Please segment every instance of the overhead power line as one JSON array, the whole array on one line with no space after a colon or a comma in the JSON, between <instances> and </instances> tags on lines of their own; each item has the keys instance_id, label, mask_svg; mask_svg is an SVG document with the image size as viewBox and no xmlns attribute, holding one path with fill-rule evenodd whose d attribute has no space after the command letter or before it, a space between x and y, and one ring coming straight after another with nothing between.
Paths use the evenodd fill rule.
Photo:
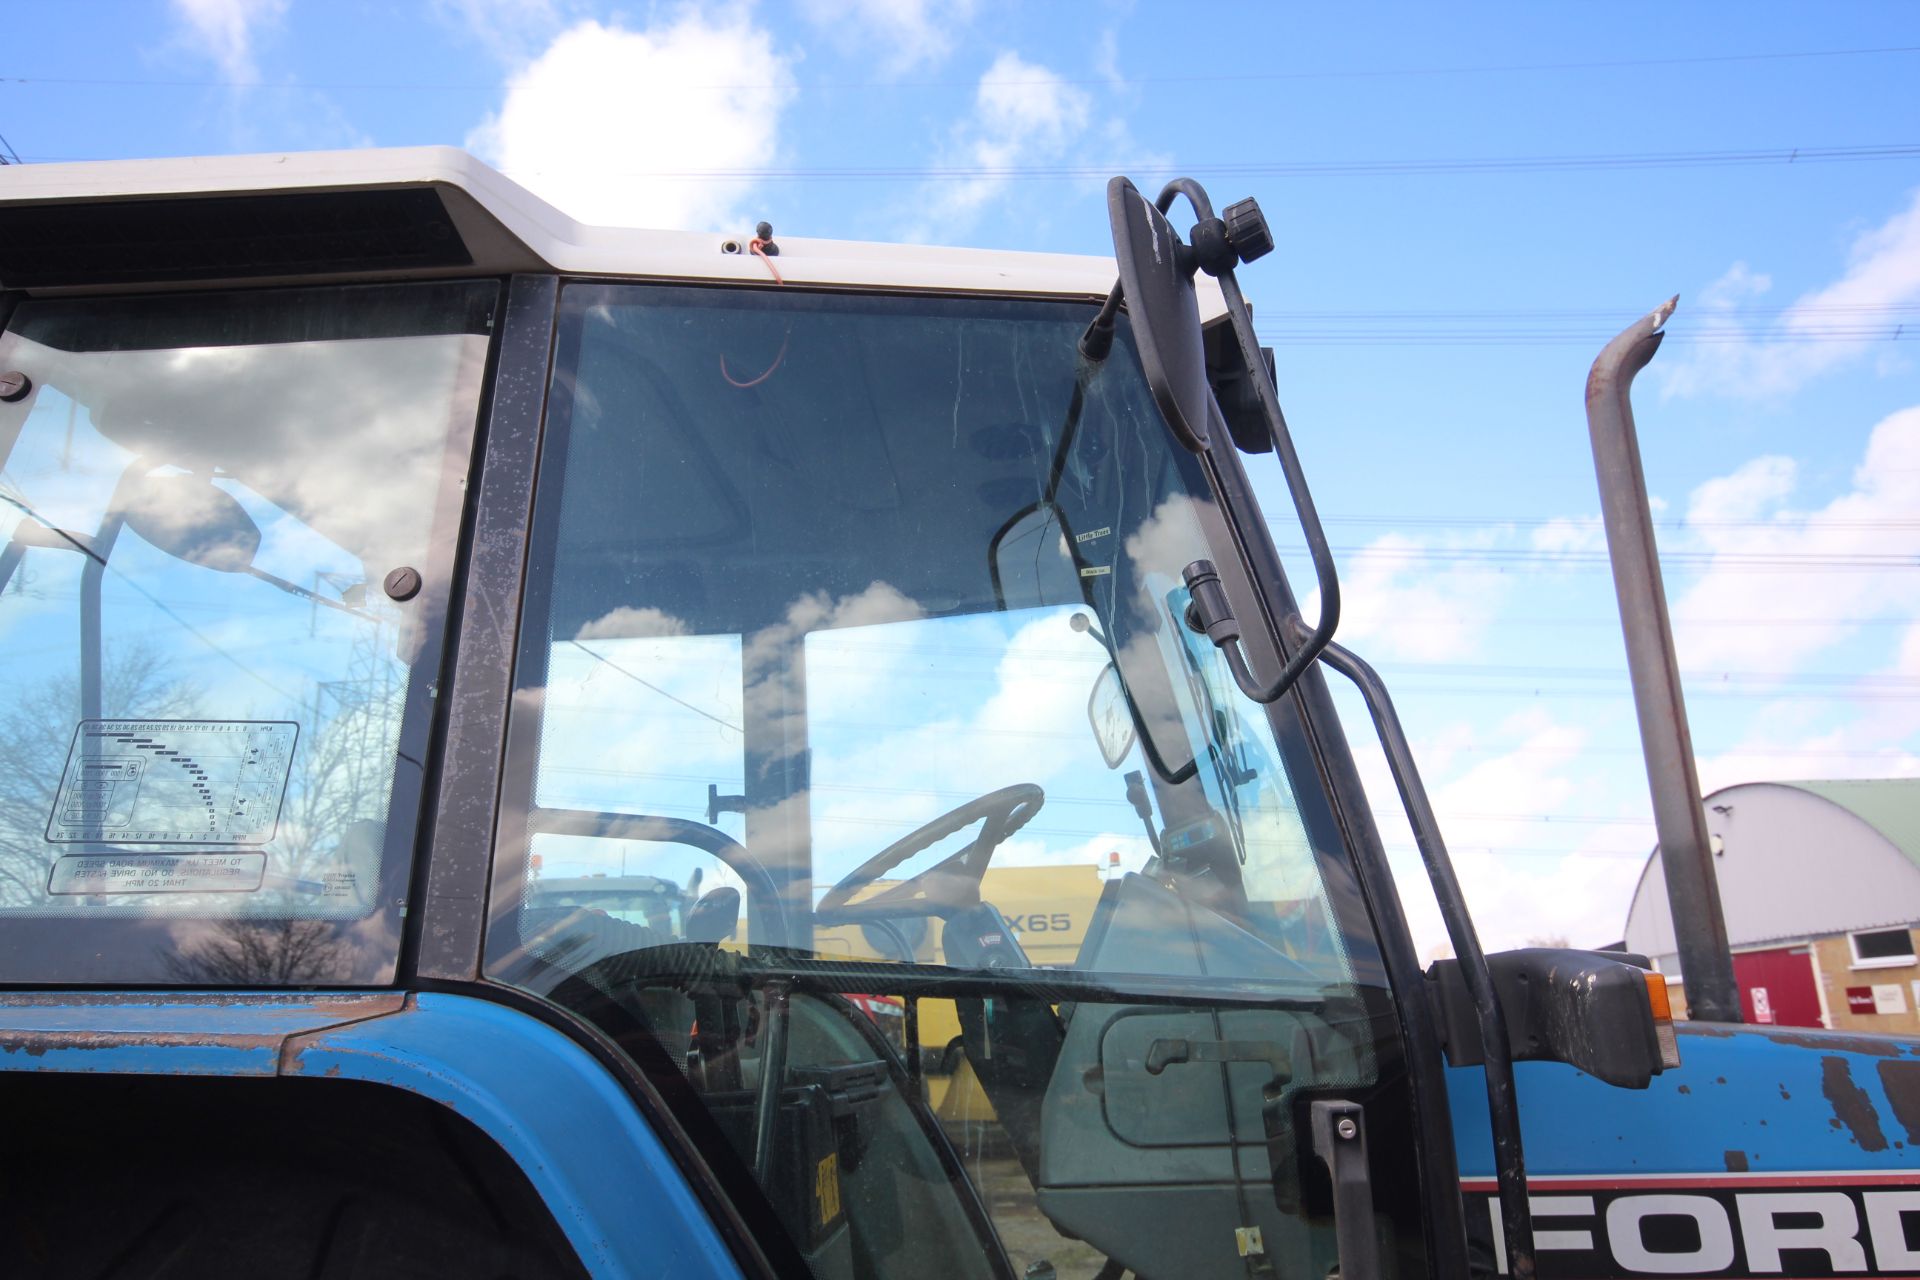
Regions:
<instances>
[{"instance_id":1,"label":"overhead power line","mask_svg":"<svg viewBox=\"0 0 1920 1280\"><path fill-rule=\"evenodd\" d=\"M1051 75L993 81L996 85L1105 85L1117 87L1186 84L1224 85L1360 79L1606 70L1693 65L1734 64L1920 53L1920 45L1840 49L1721 54L1642 59L1597 59L1550 62L1327 69L1247 73L1235 75L1201 74L1127 77L1101 75L1077 77ZM212 88L282 91L377 91L466 93L500 91L511 87L511 82L494 80L453 82L110 78L92 77L0 76L0 84L89 87ZM818 80L793 82L662 82L669 87L686 90L740 90L796 87L803 90L845 90L976 89L982 81L975 79Z\"/></svg>"},{"instance_id":2,"label":"overhead power line","mask_svg":"<svg viewBox=\"0 0 1920 1280\"><path fill-rule=\"evenodd\" d=\"M1565 526L1601 530L1602 524L1600 516L1383 516L1324 514L1319 517L1324 525L1467 528L1490 531L1506 528L1525 529ZM1699 519L1678 517L1653 521L1656 528L1684 531L1743 529L1781 529L1779 522L1765 519ZM1812 526L1820 530L1920 530L1920 518L1819 519Z\"/></svg>"},{"instance_id":3,"label":"overhead power line","mask_svg":"<svg viewBox=\"0 0 1920 1280\"><path fill-rule=\"evenodd\" d=\"M1840 146L1799 146L1699 151L1431 158L1123 163L1116 162L1013 165L883 166L832 166L777 168L602 169L602 175L690 181L725 179L761 181L851 182L1008 180L1013 181L1104 179L1123 172L1179 172L1217 177L1275 177L1318 178L1443 175L1490 175L1555 171L1585 171L1813 164L1920 158L1920 144L1890 143ZM511 171L510 177L538 177L553 171L529 167Z\"/></svg>"},{"instance_id":4,"label":"overhead power line","mask_svg":"<svg viewBox=\"0 0 1920 1280\"><path fill-rule=\"evenodd\" d=\"M1181 161L1070 163L1018 165L622 168L598 168L599 176L639 178L668 182L732 181L830 183L1025 181L1101 181L1117 173L1183 173L1220 179L1263 177L1328 178L1503 175L1558 171L1603 171L1805 165L1920 159L1920 142L1837 146L1796 146L1701 151L1359 160ZM517 180L551 176L561 170L518 167L505 172ZM34 156L37 162L64 162L124 157Z\"/></svg>"},{"instance_id":5,"label":"overhead power line","mask_svg":"<svg viewBox=\"0 0 1920 1280\"><path fill-rule=\"evenodd\" d=\"M1736 573L1886 572L1920 570L1920 551L1843 553L1698 550L1662 550L1660 559L1665 567L1707 568ZM1394 563L1432 563L1499 567L1540 567L1561 570L1611 568L1609 553L1603 549L1544 550L1520 547L1369 546L1332 545L1333 554L1349 559ZM1278 548L1285 555L1306 555L1305 545L1291 542ZM1267 523L1277 530L1292 532L1290 522L1275 518Z\"/></svg>"}]
</instances>

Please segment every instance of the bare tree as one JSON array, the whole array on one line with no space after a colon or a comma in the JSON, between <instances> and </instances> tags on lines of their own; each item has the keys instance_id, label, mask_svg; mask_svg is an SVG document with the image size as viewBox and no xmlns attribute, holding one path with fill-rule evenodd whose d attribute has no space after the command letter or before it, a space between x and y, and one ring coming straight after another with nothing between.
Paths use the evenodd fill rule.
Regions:
<instances>
[{"instance_id":1,"label":"bare tree","mask_svg":"<svg viewBox=\"0 0 1920 1280\"><path fill-rule=\"evenodd\" d=\"M48 679L20 678L0 690L0 906L22 906L42 901L52 860L46 835L75 729L80 698L76 671ZM102 664L102 705L117 717L151 719L193 717L201 695L197 687L168 677L166 659L150 647L137 643L109 651Z\"/></svg>"},{"instance_id":2,"label":"bare tree","mask_svg":"<svg viewBox=\"0 0 1920 1280\"><path fill-rule=\"evenodd\" d=\"M284 986L335 980L346 967L348 945L328 921L309 919L250 920L234 919L213 925L208 935L164 956L164 964L177 981L196 984L238 986Z\"/></svg>"}]
</instances>

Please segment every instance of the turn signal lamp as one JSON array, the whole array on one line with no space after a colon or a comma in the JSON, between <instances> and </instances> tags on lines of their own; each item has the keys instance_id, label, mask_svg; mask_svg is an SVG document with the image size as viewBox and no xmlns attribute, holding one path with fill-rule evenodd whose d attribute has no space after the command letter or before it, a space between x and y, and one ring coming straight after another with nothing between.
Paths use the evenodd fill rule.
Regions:
<instances>
[{"instance_id":1,"label":"turn signal lamp","mask_svg":"<svg viewBox=\"0 0 1920 1280\"><path fill-rule=\"evenodd\" d=\"M1678 1068L1681 1064L1666 978L1658 972L1646 972L1645 978L1663 1070Z\"/></svg>"}]
</instances>

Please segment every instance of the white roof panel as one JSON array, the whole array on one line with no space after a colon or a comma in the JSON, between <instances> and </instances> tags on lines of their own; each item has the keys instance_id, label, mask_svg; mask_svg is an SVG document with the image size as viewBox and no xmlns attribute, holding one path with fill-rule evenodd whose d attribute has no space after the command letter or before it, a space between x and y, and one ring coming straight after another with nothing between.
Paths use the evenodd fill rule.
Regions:
<instances>
[{"instance_id":1,"label":"white roof panel","mask_svg":"<svg viewBox=\"0 0 1920 1280\"><path fill-rule=\"evenodd\" d=\"M472 273L550 270L569 274L762 283L770 277L765 263L747 253L723 251L729 240L744 249L750 229L730 234L603 227L583 225L464 151L445 147L410 148L0 166L0 205L61 203L429 187L438 189L474 260ZM794 236L776 227L779 272L790 283L821 286L1030 294L1094 298L1106 295L1116 276L1111 258L818 239ZM1210 319L1222 313L1217 285L1201 276L1202 307Z\"/></svg>"}]
</instances>

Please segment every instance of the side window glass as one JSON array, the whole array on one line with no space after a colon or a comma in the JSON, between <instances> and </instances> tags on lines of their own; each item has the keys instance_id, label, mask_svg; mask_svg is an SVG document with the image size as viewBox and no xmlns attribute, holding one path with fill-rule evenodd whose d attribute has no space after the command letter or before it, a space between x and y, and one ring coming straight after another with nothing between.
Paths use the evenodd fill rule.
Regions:
<instances>
[{"instance_id":1,"label":"side window glass","mask_svg":"<svg viewBox=\"0 0 1920 1280\"><path fill-rule=\"evenodd\" d=\"M495 286L482 284L281 291L209 297L23 303L0 342L0 366L28 374L31 397L0 409L0 753L0 904L12 930L47 930L48 946L33 948L40 980L89 972L97 979L237 984L370 980L393 969L412 818L403 807L419 794L427 699L420 664L434 660Z\"/></svg>"}]
</instances>

